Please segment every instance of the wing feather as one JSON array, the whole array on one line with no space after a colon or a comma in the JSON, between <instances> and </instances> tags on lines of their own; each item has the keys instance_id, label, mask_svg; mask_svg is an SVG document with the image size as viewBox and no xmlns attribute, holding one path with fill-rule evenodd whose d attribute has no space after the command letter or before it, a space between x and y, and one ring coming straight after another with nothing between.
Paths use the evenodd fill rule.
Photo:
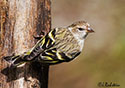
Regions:
<instances>
[{"instance_id":1,"label":"wing feather","mask_svg":"<svg viewBox=\"0 0 125 88\"><path fill-rule=\"evenodd\" d=\"M66 62L70 61L75 58L75 57L79 55L80 51L79 53L79 46L76 40L71 33L72 32L70 32L65 28L57 28L53 29L45 36L40 40L37 43L30 52L26 52L31 55L29 55L30 57L28 58L35 58L37 57L39 61L43 62L44 63L53 63Z\"/></svg>"}]
</instances>

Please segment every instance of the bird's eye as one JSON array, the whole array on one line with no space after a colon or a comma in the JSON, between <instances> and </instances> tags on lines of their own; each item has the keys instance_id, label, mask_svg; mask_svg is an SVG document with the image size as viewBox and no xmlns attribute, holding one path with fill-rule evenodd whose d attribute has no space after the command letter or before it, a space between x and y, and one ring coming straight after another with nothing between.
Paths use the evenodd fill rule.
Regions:
<instances>
[{"instance_id":1,"label":"bird's eye","mask_svg":"<svg viewBox=\"0 0 125 88\"><path fill-rule=\"evenodd\" d=\"M82 28L77 28L81 31L85 29Z\"/></svg>"}]
</instances>

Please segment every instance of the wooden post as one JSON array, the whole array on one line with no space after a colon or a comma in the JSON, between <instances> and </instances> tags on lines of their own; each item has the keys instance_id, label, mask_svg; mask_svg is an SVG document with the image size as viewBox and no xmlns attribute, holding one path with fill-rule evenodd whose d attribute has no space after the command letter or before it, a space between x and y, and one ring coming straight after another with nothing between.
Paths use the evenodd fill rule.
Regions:
<instances>
[{"instance_id":1,"label":"wooden post","mask_svg":"<svg viewBox=\"0 0 125 88\"><path fill-rule=\"evenodd\" d=\"M49 66L45 65L42 64L37 62L31 63L28 64L23 67L19 68L9 68L7 62L2 59L3 56L12 55L12 53L19 54L21 54L26 51L33 47L33 46L36 42L36 41L33 37L33 35L39 35L44 34L44 35L50 31L51 27L51 22L50 7L51 3L50 0L0 0L0 88L47 88L48 86L48 74Z\"/></svg>"}]
</instances>

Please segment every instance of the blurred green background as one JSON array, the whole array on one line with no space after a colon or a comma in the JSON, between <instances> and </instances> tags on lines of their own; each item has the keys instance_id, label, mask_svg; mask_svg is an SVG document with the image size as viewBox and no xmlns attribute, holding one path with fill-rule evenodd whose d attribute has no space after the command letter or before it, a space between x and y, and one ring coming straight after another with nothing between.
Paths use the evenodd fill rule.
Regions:
<instances>
[{"instance_id":1,"label":"blurred green background","mask_svg":"<svg viewBox=\"0 0 125 88\"><path fill-rule=\"evenodd\" d=\"M53 66L50 67L49 80L49 88L101 88L97 86L99 82L112 82L116 83L120 85L120 87L109 87L112 88L125 88L125 0L52 0L52 27L65 27L72 23L76 21L83 20L87 21L95 31L95 33L89 35L85 43L84 49L81 55L76 59L68 63L64 63Z\"/></svg>"}]
</instances>

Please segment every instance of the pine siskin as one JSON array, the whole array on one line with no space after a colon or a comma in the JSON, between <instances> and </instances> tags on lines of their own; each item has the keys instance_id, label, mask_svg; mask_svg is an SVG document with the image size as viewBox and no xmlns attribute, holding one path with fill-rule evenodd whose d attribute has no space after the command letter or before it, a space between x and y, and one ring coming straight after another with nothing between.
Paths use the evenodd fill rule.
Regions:
<instances>
[{"instance_id":1,"label":"pine siskin","mask_svg":"<svg viewBox=\"0 0 125 88\"><path fill-rule=\"evenodd\" d=\"M36 44L30 51L26 52L21 55L12 56L8 56L4 58L6 61L10 62L12 66L19 66L28 62L35 61L42 62L40 63L54 64L64 62L68 62L72 60L78 56L81 52L83 48L84 44L84 41L88 34L89 33L94 32L90 27L90 26L87 22L83 21L78 21L69 26L65 28L56 28L52 29L49 33L39 40Z\"/></svg>"}]
</instances>

